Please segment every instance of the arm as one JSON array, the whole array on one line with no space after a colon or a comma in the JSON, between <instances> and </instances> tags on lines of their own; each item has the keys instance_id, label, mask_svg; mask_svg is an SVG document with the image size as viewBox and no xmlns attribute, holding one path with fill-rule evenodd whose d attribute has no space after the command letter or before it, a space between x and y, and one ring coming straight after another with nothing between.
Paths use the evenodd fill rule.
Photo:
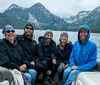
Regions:
<instances>
[{"instance_id":1,"label":"arm","mask_svg":"<svg viewBox=\"0 0 100 85\"><path fill-rule=\"evenodd\" d=\"M90 54L89 58L90 56L90 58L88 63L84 65L78 67L77 70L80 70L84 71L92 69L96 64L97 58L97 46L96 45L91 49Z\"/></svg>"},{"instance_id":2,"label":"arm","mask_svg":"<svg viewBox=\"0 0 100 85\"><path fill-rule=\"evenodd\" d=\"M56 44L53 40L52 43L52 53L53 51L52 55L52 59L57 59L57 51Z\"/></svg>"},{"instance_id":3,"label":"arm","mask_svg":"<svg viewBox=\"0 0 100 85\"><path fill-rule=\"evenodd\" d=\"M42 45L40 42L37 46L37 52L39 59L40 60L44 60L43 52Z\"/></svg>"},{"instance_id":4,"label":"arm","mask_svg":"<svg viewBox=\"0 0 100 85\"><path fill-rule=\"evenodd\" d=\"M66 55L67 53L66 58L64 61L65 64L68 64L69 62L70 55L72 51L73 45L72 43L68 43L70 44L66 47L65 51L66 49Z\"/></svg>"},{"instance_id":5,"label":"arm","mask_svg":"<svg viewBox=\"0 0 100 85\"><path fill-rule=\"evenodd\" d=\"M8 52L5 45L2 43L0 43L0 65L7 68L15 69L15 68L19 70L19 66L15 63L10 61Z\"/></svg>"},{"instance_id":6,"label":"arm","mask_svg":"<svg viewBox=\"0 0 100 85\"><path fill-rule=\"evenodd\" d=\"M71 51L69 62L71 67L75 66L75 59L74 54L75 50L74 52L74 48L73 46L72 53Z\"/></svg>"},{"instance_id":7,"label":"arm","mask_svg":"<svg viewBox=\"0 0 100 85\"><path fill-rule=\"evenodd\" d=\"M37 46L38 48L38 44L36 44L33 49L33 55L32 53L33 57L32 55L32 61L30 62L36 62L37 58L38 59L37 55L38 57L37 49L38 51Z\"/></svg>"}]
</instances>

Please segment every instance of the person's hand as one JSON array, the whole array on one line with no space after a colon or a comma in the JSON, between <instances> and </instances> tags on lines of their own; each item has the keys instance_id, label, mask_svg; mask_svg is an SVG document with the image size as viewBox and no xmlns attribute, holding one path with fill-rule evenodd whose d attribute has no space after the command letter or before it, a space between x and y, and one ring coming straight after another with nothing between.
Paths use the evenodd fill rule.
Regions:
<instances>
[{"instance_id":1,"label":"person's hand","mask_svg":"<svg viewBox=\"0 0 100 85\"><path fill-rule=\"evenodd\" d=\"M75 65L70 69L75 70L76 70L78 66L75 66Z\"/></svg>"},{"instance_id":2,"label":"person's hand","mask_svg":"<svg viewBox=\"0 0 100 85\"><path fill-rule=\"evenodd\" d=\"M61 63L61 66L64 67L66 65L63 63Z\"/></svg>"},{"instance_id":3,"label":"person's hand","mask_svg":"<svg viewBox=\"0 0 100 85\"><path fill-rule=\"evenodd\" d=\"M30 64L35 65L35 62L31 61L33 62L30 62Z\"/></svg>"},{"instance_id":4,"label":"person's hand","mask_svg":"<svg viewBox=\"0 0 100 85\"><path fill-rule=\"evenodd\" d=\"M25 71L27 68L26 64L24 64L20 66L20 70L23 71Z\"/></svg>"},{"instance_id":5,"label":"person's hand","mask_svg":"<svg viewBox=\"0 0 100 85\"><path fill-rule=\"evenodd\" d=\"M56 64L56 59L53 59L52 62L54 64Z\"/></svg>"}]
</instances>

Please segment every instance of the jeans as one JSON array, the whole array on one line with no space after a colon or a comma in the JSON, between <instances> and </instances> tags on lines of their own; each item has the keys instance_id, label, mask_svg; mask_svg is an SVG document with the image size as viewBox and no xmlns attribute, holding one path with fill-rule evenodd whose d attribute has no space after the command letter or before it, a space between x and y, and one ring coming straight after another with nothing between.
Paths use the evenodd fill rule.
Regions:
<instances>
[{"instance_id":1,"label":"jeans","mask_svg":"<svg viewBox=\"0 0 100 85\"><path fill-rule=\"evenodd\" d=\"M31 85L35 85L35 83L37 72L33 69L28 69L28 72L24 73L28 80Z\"/></svg>"},{"instance_id":2,"label":"jeans","mask_svg":"<svg viewBox=\"0 0 100 85\"><path fill-rule=\"evenodd\" d=\"M75 79L77 75L80 71L81 70L71 70L71 67L68 67L68 68L64 70L63 78L62 85L70 85Z\"/></svg>"}]
</instances>

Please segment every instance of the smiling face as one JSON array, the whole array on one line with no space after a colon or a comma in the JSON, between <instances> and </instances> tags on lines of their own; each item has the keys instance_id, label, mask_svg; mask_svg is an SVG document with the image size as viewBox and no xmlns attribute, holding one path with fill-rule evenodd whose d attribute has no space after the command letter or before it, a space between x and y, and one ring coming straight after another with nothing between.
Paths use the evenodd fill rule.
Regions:
<instances>
[{"instance_id":1,"label":"smiling face","mask_svg":"<svg viewBox=\"0 0 100 85\"><path fill-rule=\"evenodd\" d=\"M80 32L80 39L82 42L85 41L88 35L88 31L85 29L81 29Z\"/></svg>"},{"instance_id":2,"label":"smiling face","mask_svg":"<svg viewBox=\"0 0 100 85\"><path fill-rule=\"evenodd\" d=\"M62 43L66 43L68 41L68 37L66 35L62 35L61 37L60 35L60 42Z\"/></svg>"},{"instance_id":3,"label":"smiling face","mask_svg":"<svg viewBox=\"0 0 100 85\"><path fill-rule=\"evenodd\" d=\"M53 37L54 36L50 33L49 33L45 35L45 39L47 43L50 43Z\"/></svg>"},{"instance_id":4,"label":"smiling face","mask_svg":"<svg viewBox=\"0 0 100 85\"><path fill-rule=\"evenodd\" d=\"M9 41L14 41L15 39L15 31L13 30L7 30L5 33L5 38Z\"/></svg>"},{"instance_id":5,"label":"smiling face","mask_svg":"<svg viewBox=\"0 0 100 85\"><path fill-rule=\"evenodd\" d=\"M63 46L65 46L68 41L68 37L65 35L61 35L59 41L60 41L60 45Z\"/></svg>"},{"instance_id":6,"label":"smiling face","mask_svg":"<svg viewBox=\"0 0 100 85\"><path fill-rule=\"evenodd\" d=\"M32 36L34 32L31 26L27 26L24 30L24 34L27 36Z\"/></svg>"}]
</instances>

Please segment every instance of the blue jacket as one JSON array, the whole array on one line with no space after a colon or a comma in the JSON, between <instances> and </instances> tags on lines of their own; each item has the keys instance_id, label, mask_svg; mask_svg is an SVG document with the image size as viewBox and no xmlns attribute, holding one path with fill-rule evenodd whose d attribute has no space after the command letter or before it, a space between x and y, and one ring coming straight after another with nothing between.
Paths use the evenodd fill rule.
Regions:
<instances>
[{"instance_id":1,"label":"blue jacket","mask_svg":"<svg viewBox=\"0 0 100 85\"><path fill-rule=\"evenodd\" d=\"M85 41L83 42L81 42L79 35L80 35L80 31L79 29L78 36L78 41L75 42L73 48L70 58L70 65L71 67L75 65L78 66L77 70L86 71L92 70L95 65L96 65L97 57L97 47L95 43L89 40L90 36L90 29L88 25L82 25L81 29L82 28L84 28L88 30L88 35Z\"/></svg>"}]
</instances>

